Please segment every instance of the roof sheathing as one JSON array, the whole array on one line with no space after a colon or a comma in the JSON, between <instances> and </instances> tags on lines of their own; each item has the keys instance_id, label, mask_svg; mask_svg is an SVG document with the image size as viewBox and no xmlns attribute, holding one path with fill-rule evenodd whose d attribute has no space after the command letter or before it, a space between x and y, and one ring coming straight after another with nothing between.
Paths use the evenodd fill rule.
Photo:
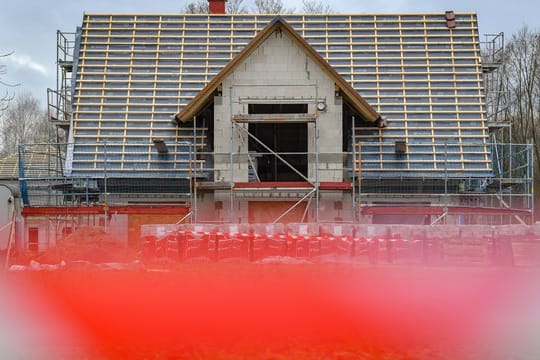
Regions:
<instances>
[{"instance_id":1,"label":"roof sheathing","mask_svg":"<svg viewBox=\"0 0 540 360\"><path fill-rule=\"evenodd\" d=\"M491 173L490 153L486 146L488 138L480 59L480 45L476 15L472 13L456 13L456 29L447 29L444 13L419 13L415 14L342 14L320 15L294 14L283 16L291 27L316 51L377 111L389 119L391 126L383 131L374 127L355 128L355 141L362 153L362 176L414 176L481 176ZM265 28L276 15L238 14L215 15L199 14L85 14L82 26L81 45L73 105L73 160L68 156L74 175L87 176L102 176L101 143L107 142L109 176L140 176L144 174L178 177L185 168L185 150L180 145L189 129L184 129L171 120ZM167 159L153 157L151 139L160 137L176 145ZM406 141L407 153L396 159L395 141Z\"/></svg>"}]
</instances>

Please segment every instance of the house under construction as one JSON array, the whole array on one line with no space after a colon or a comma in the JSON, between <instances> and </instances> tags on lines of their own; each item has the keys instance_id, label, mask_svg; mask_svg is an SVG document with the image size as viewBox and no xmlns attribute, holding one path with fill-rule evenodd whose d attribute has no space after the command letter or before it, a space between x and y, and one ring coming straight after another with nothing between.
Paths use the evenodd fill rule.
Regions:
<instances>
[{"instance_id":1,"label":"house under construction","mask_svg":"<svg viewBox=\"0 0 540 360\"><path fill-rule=\"evenodd\" d=\"M531 146L499 143L509 125L501 118L490 119L503 105L485 91L485 81L495 81L503 49L502 34L488 38L488 62L483 62L477 19L475 13L270 15L221 13L225 0L209 0L213 14L84 14L81 27L74 33L58 33L58 89L49 90L49 116L68 137L67 144L22 145L18 157L18 176L24 221L19 230L28 246L40 247L83 223L111 227L127 241L137 242L141 224L193 222L246 223L297 222L402 223L418 224L463 223L497 224L533 221ZM27 160L38 153L46 159L37 163Z\"/></svg>"}]
</instances>

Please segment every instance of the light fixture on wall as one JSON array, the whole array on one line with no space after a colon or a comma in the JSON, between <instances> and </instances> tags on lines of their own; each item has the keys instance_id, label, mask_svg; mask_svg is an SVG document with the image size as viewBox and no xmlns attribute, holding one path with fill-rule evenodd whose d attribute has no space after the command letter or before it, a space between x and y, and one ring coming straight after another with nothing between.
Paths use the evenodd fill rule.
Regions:
<instances>
[{"instance_id":1,"label":"light fixture on wall","mask_svg":"<svg viewBox=\"0 0 540 360\"><path fill-rule=\"evenodd\" d=\"M386 117L382 116L376 120L376 123L377 127L382 128L386 128L388 125L388 119Z\"/></svg>"},{"instance_id":2,"label":"light fixture on wall","mask_svg":"<svg viewBox=\"0 0 540 360\"><path fill-rule=\"evenodd\" d=\"M325 102L321 100L317 102L317 110L320 111L325 111L327 106Z\"/></svg>"}]
</instances>

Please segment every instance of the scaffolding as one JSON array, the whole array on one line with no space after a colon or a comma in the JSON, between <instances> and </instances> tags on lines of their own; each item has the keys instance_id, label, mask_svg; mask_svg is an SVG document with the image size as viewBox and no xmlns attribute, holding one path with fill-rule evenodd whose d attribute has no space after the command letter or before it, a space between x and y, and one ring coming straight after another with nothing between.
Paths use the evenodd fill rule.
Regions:
<instances>
[{"instance_id":1,"label":"scaffolding","mask_svg":"<svg viewBox=\"0 0 540 360\"><path fill-rule=\"evenodd\" d=\"M338 156L343 158L343 182L337 183L319 181L315 184L313 176L308 181L278 182L261 181L251 177L248 182L213 182L213 175L204 177L200 168L194 172L194 190L193 221L198 223L213 222L235 223L243 215L238 211L246 211L246 204L252 201L267 204L259 210L271 212L272 202L289 202L288 206L267 220L271 223L288 222L287 215L292 212L296 222L315 223L335 222L352 223L370 223L373 215L413 214L430 216L429 223L458 224L492 224L533 223L533 176L531 163L533 151L532 145L501 144L487 144L493 155L493 175L489 177L466 177L453 173L438 177L381 179L362 176L360 164L361 151L337 153L318 153L319 157ZM210 221L198 211L203 211L204 193L213 193L215 202L224 203L216 209L226 214ZM233 157L232 167L245 166L256 159L255 154L234 153L199 153L198 156ZM321 203L321 197L328 192L339 193L339 205ZM261 154L283 158L290 153L264 150ZM311 166L316 172L325 171L321 165L313 162ZM210 174L220 170L206 168L205 172ZM220 197L215 194L219 191L229 195ZM308 157L315 158L315 152L308 152ZM337 221L334 216L341 218Z\"/></svg>"},{"instance_id":2,"label":"scaffolding","mask_svg":"<svg viewBox=\"0 0 540 360\"><path fill-rule=\"evenodd\" d=\"M143 179L142 173L163 176L164 172L149 165L134 175L131 165L118 159L132 158L135 165L163 162L162 158L149 156L156 148L160 154L174 154L175 160L170 160L171 171L183 172L181 178L189 178L189 190L181 192L188 195L193 212L192 221L196 221L198 209L198 189L208 188L216 170L215 157L229 157L231 182L227 184L212 184L210 188L230 191L230 220L234 220L233 200L244 194L285 193L296 202L285 214L304 202L308 207L315 208L311 221L319 221L319 202L321 188L337 190L351 194L352 217L347 221L357 221L369 204L370 196L403 198L421 190L416 196L438 196L446 211L452 198L497 198L475 202L479 206L532 212L532 153L529 146L505 145L511 138L511 126L504 117L507 97L501 69L504 58L504 33L489 34L481 44L483 59L481 70L477 67L478 40L467 38L471 52L456 46L450 55L464 62L451 61L453 69L442 61L430 63L431 81L452 81L451 87L435 82L428 86L438 88L437 93L419 91L419 77L423 77L424 51L421 63L412 62L413 70L405 67L401 56L390 52L404 46L408 37L438 52L435 36L440 36L439 17L421 15L428 30L418 37L416 27L418 19L404 15L392 20L402 25L390 23L382 16L363 18L348 16L339 20L349 22L351 29L368 24L374 29L380 20L386 27L403 29L373 33L373 40L385 46L384 62L376 59L382 55L365 48L370 61L354 68L353 53L343 53L340 46L328 47L327 61L341 73L354 80L353 86L381 111L392 116L393 126L387 129L356 128L353 119L351 149L340 154L321 154L316 146L306 154L314 165L312 174L303 177L303 183L271 188L261 186L255 170L246 185L233 182L234 167L244 160L252 170L256 167L257 155L232 151L224 155L212 151L207 135L212 129L193 121L193 129L179 127L172 132L164 119L171 116L168 109L187 104L206 82L214 76L220 66L227 64L249 39L234 33L231 41L240 41L234 49L209 51L205 56L216 62L213 68L207 60L196 59L184 64L177 63L175 50L159 42L164 38L183 46L185 37L176 37L172 28L181 23L191 41L200 45L208 43L216 24L205 17L182 18L86 15L83 33L57 32L57 89L48 89L49 117L59 128L68 130L72 119L72 95L77 99L73 101L74 143L67 146L63 159L72 159L76 154L78 167L63 168L59 179L84 179L85 193L97 189L96 199L108 205L109 181L99 182L101 178L115 177L114 173ZM319 180L319 156L342 156L344 184L322 184ZM135 46L142 37L133 35L140 29L158 29L168 36L155 39L155 50L135 51L128 60L124 46ZM259 141L244 125L267 120L231 114L231 133L238 132L247 140ZM379 141L383 130L388 138L406 139L402 162L410 171L410 179L401 175L403 168L384 158L396 153L398 141ZM298 30L317 50L322 43L341 41L341 30L332 28L329 36L313 38L310 32ZM473 131L479 139L487 139L485 128L473 124L484 118L485 111L492 143L466 144ZM468 14L460 17L464 37L475 33L476 17ZM412 119L411 114L406 115L401 99L412 96L416 125L402 125L402 119ZM291 118L286 121L308 123L318 134L317 115ZM132 81L135 75L144 80L124 95L115 94L123 91L118 84ZM251 36L266 25L269 18L250 16L252 23ZM449 125L454 121L461 130L454 135L461 143L451 144L443 141L451 135ZM267 147L264 151L294 170L284 154ZM449 90L461 105L432 104L437 96L447 103ZM174 81L164 79L169 72L182 74L189 88L183 89L176 76ZM77 94L73 94L72 73L80 74L83 80ZM464 170L467 165L480 174L476 176L457 176L453 170ZM304 29L310 18L290 18L293 27ZM138 74L151 53L151 65L152 75ZM187 27L192 25L198 29L201 21L209 26L207 30L189 33ZM104 26L119 34L113 41L101 32ZM63 202L75 198L80 203L93 203L87 198L59 196ZM378 89L374 79L382 79L393 87ZM335 23L322 18L317 27L327 28ZM351 46L359 35L353 30L346 39ZM458 111L468 116L456 120L446 115ZM177 156L189 163L188 167L176 168ZM103 90L93 95L90 86L116 93L108 97ZM117 129L127 136L123 144L117 143ZM394 179L381 183L381 174L396 174ZM100 144L92 144L93 150L87 151L89 139L96 140L99 133ZM191 143L190 151L177 149L181 142ZM482 90L481 75L484 79L485 105L478 95ZM412 47L403 53L419 61ZM402 83L408 71L414 71L408 85ZM474 78L468 78L468 68L475 66ZM333 58L346 54L348 60L343 63ZM20 178L28 184L33 181L26 173ZM143 198L143 186L138 193L141 201L156 201ZM149 95L145 84L153 83L154 88ZM231 16L231 24L246 20ZM110 155L104 167L102 151ZM171 96L166 89L179 87ZM432 142L423 142L427 131ZM451 36L449 42L464 41ZM193 50L182 46L182 54ZM167 136L154 137L158 130ZM204 74L202 78L190 74L194 72ZM80 171L76 177L71 174L72 169ZM441 177L425 175L426 170ZM79 70L74 55L81 60ZM149 138L150 142L142 144L139 140ZM125 24L134 27L126 33ZM79 35L81 40L79 50L76 39ZM170 60L157 59L165 54ZM127 191L128 196L135 196L134 191ZM95 56L104 61L97 64ZM119 111L121 118L113 117ZM452 75L440 75L449 71Z\"/></svg>"},{"instance_id":3,"label":"scaffolding","mask_svg":"<svg viewBox=\"0 0 540 360\"><path fill-rule=\"evenodd\" d=\"M273 223L277 223L298 206L307 200L310 205L314 197L315 199L315 221L318 222L319 216L318 209L319 193L318 166L314 166L314 174L311 178L305 175L283 157L292 153L281 154L272 149L265 144L247 129L240 124L260 121L257 116L233 116L233 129L248 137L256 142L263 147L265 151L289 168L301 178L307 185L300 199L274 220ZM317 149L318 139L318 123L316 115L312 115L300 117L296 116L292 117L285 114L286 116L275 117L269 120L261 120L264 121L278 121L281 123L294 122L292 123L304 122L313 125L313 129L315 133L315 146ZM234 184L231 189L231 206L234 202L233 200L235 191L250 188L247 186L243 186L239 184ZM283 190L288 187L285 183L276 182L272 186ZM247 158L253 168L255 163L252 158L252 154L247 153ZM306 214L308 210L307 206L301 221L305 221ZM319 152L316 150L314 156L318 159ZM233 169L233 161L231 156L231 169ZM295 153L293 154L308 155L307 153ZM299 184L292 184L293 187L298 187ZM255 182L260 184L260 180ZM319 160L315 160L317 164ZM255 175L258 172L254 171Z\"/></svg>"},{"instance_id":4,"label":"scaffolding","mask_svg":"<svg viewBox=\"0 0 540 360\"><path fill-rule=\"evenodd\" d=\"M489 143L488 146L492 160L492 175L488 177L464 177L449 169L444 171L444 176L412 179L401 178L389 179L376 179L358 176L359 210L360 216L373 215L397 215L410 214L436 216L429 219L429 223L488 224L492 225L517 223L522 224L534 222L533 161L533 144ZM356 155L356 162L360 163L360 151ZM447 143L442 145L450 147L455 144Z\"/></svg>"},{"instance_id":5,"label":"scaffolding","mask_svg":"<svg viewBox=\"0 0 540 360\"><path fill-rule=\"evenodd\" d=\"M138 240L138 229L133 229L134 223L181 222L188 218L193 194L191 175L195 172L196 162L190 157L187 168L175 178L155 176L151 177L119 177L114 168L114 157L117 156L116 149L123 148L115 143L99 143L94 145L101 158L100 169L102 176L67 176L64 167L69 144L29 144L20 146L18 155L19 183L23 208L21 212L24 219L23 235L29 233L30 229L43 229L42 237L49 239L39 248L42 250L64 236L81 227L101 227L122 233L135 245ZM140 147L142 156L156 145L149 143ZM194 154L191 144L186 144L188 156Z\"/></svg>"},{"instance_id":6,"label":"scaffolding","mask_svg":"<svg viewBox=\"0 0 540 360\"><path fill-rule=\"evenodd\" d=\"M178 143L185 147L188 158L185 169L177 169L177 176L173 177L140 175L127 177L117 170L115 159L123 155L115 149L122 149L122 144L110 143L94 143L95 151L100 158L100 168L96 169L103 175L99 176L66 176L64 166L70 144L28 144L19 146L19 180L23 204L28 207L55 206L63 207L72 206L89 206L100 205L105 206L118 205L123 206L129 203L162 204L172 203L187 206L191 203L192 183L193 174L201 171L203 163L193 158L195 152L191 143ZM149 152L156 152L151 144L139 147L140 155L144 156Z\"/></svg>"},{"instance_id":7,"label":"scaffolding","mask_svg":"<svg viewBox=\"0 0 540 360\"><path fill-rule=\"evenodd\" d=\"M56 73L56 89L47 88L48 118L58 129L62 129L68 132L72 116L72 89L73 91L72 77L74 70L74 56L76 49L76 43L75 39L77 34L70 32L62 32L58 29L57 33L56 56L56 62L57 66ZM58 137L57 141L61 140Z\"/></svg>"},{"instance_id":8,"label":"scaffolding","mask_svg":"<svg viewBox=\"0 0 540 360\"><path fill-rule=\"evenodd\" d=\"M504 64L505 48L505 43L504 32L494 34L485 34L484 39L481 43L482 51L482 71L484 83L484 93L486 104L487 122L491 137L492 142L512 142L512 132L510 119L506 118L506 113L508 106L508 84L502 68Z\"/></svg>"},{"instance_id":9,"label":"scaffolding","mask_svg":"<svg viewBox=\"0 0 540 360\"><path fill-rule=\"evenodd\" d=\"M103 147L114 148L114 144L100 144L105 175L101 178L64 176L63 165L67 144L21 145L19 157L21 194L25 206L23 216L50 216L62 214L73 216L85 214L104 215L108 213L124 214L164 212L175 213L181 209L181 221L205 222L198 214L199 191L222 189L230 193L230 213L224 222L234 222L237 201L261 200L270 202L274 197L294 200L293 204L271 222L279 222L290 212L297 208L303 209L302 222L327 222L327 218L319 217L319 202L321 193L326 190L341 191L344 197L343 205L350 201L350 209L338 209L351 216L344 216L343 223L360 223L365 216L401 214L405 213L427 215L435 223L483 223L492 224L527 223L532 221L533 201L532 145L492 144L490 148L493 160L493 176L486 178L466 178L448 175L437 179L397 179L385 181L363 177L361 170L361 151L355 150L363 144L353 147L353 151L336 154L329 154L312 151L306 154L310 158L340 155L343 160L344 182L339 184L314 181L321 169L317 160L312 163L312 176L303 182L262 182L253 177L248 183L230 182L226 184L211 183L216 169L208 166L211 161L201 162L202 159L229 155L234 161L229 165L232 169L241 162L254 164L253 154L235 152L224 154L197 150L197 146L192 146L190 152L190 167L184 177L175 182L164 178L137 178L125 179L109 177L107 154L112 155ZM265 153L282 159L288 153L282 153L266 148ZM244 134L249 131L243 129L237 131ZM241 124L232 124L236 129ZM316 118L311 122L316 126Z\"/></svg>"}]
</instances>

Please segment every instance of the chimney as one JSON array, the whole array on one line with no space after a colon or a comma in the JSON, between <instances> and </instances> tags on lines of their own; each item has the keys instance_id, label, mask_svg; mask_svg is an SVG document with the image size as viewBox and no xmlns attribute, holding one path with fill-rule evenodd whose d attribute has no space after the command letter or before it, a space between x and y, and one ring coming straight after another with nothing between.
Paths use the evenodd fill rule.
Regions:
<instances>
[{"instance_id":1,"label":"chimney","mask_svg":"<svg viewBox=\"0 0 540 360\"><path fill-rule=\"evenodd\" d=\"M209 4L209 10L210 14L225 14L225 4L227 0L208 0Z\"/></svg>"}]
</instances>

